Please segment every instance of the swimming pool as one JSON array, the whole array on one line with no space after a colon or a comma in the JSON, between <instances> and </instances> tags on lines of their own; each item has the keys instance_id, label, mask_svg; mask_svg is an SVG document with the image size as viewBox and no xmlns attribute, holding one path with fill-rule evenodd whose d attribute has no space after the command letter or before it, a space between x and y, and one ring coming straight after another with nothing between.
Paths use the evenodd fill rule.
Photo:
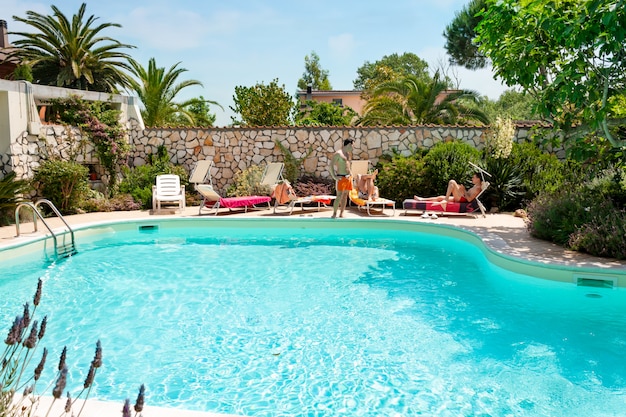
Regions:
<instances>
[{"instance_id":1,"label":"swimming pool","mask_svg":"<svg viewBox=\"0 0 626 417\"><path fill-rule=\"evenodd\" d=\"M233 414L267 416L290 415L350 416L415 415L468 416L472 415L561 416L618 415L626 399L626 365L622 358L626 346L625 289L592 288L518 275L487 261L488 253L475 244L475 237L446 228L428 228L440 234L422 233L423 227L383 222L308 220L303 222L217 219L209 221L142 222L106 225L77 232L78 256L50 265L39 252L38 261L29 253L1 265L0 279L0 319L6 329L22 303L31 298L38 277L44 277L44 297L39 309L50 317L45 342L53 359L66 344L70 349L70 381L78 387L84 379L96 339L103 341L104 363L91 398L119 401L134 394L140 382L147 385L147 404Z\"/></svg>"}]
</instances>

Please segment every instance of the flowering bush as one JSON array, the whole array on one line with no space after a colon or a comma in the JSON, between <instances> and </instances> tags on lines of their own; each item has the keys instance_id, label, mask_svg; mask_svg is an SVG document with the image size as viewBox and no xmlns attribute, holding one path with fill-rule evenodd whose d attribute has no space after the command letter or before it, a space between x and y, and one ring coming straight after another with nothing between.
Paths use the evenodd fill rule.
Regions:
<instances>
[{"instance_id":1,"label":"flowering bush","mask_svg":"<svg viewBox=\"0 0 626 417\"><path fill-rule=\"evenodd\" d=\"M264 167L259 165L253 165L236 174L234 179L234 183L228 187L226 194L229 196L245 196L252 195L269 196L271 193L271 189L269 186L260 184L264 171Z\"/></svg>"},{"instance_id":2,"label":"flowering bush","mask_svg":"<svg viewBox=\"0 0 626 417\"><path fill-rule=\"evenodd\" d=\"M505 118L497 117L485 139L485 144L490 156L496 159L504 158L508 158L511 152L513 144L513 140L515 133L515 127L512 120L509 118Z\"/></svg>"},{"instance_id":3,"label":"flowering bush","mask_svg":"<svg viewBox=\"0 0 626 417\"><path fill-rule=\"evenodd\" d=\"M110 193L115 189L117 169L121 163L125 161L131 149L126 137L126 132L119 122L120 111L107 108L106 103L85 101L76 96L52 100L52 110L56 115L57 122L81 128L93 142L98 158L109 175L109 182L108 186Z\"/></svg>"}]
</instances>

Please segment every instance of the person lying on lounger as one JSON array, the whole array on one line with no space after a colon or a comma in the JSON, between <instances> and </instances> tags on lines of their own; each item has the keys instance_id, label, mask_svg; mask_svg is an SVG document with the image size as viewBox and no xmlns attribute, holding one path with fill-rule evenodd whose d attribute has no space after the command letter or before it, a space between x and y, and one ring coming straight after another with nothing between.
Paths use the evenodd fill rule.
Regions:
<instances>
[{"instance_id":1,"label":"person lying on lounger","mask_svg":"<svg viewBox=\"0 0 626 417\"><path fill-rule=\"evenodd\" d=\"M378 187L375 186L374 182L378 173L378 170L376 170L370 174L361 174L357 175L357 181L358 197L362 199L367 200L377 199L379 195L378 191Z\"/></svg>"},{"instance_id":2,"label":"person lying on lounger","mask_svg":"<svg viewBox=\"0 0 626 417\"><path fill-rule=\"evenodd\" d=\"M455 202L460 203L473 201L480 193L482 189L482 181L478 172L475 172L472 178L473 185L470 189L466 189L464 185L459 184L454 180L450 180L445 195L441 196L431 197L423 198L425 197L414 196L414 199L420 201L427 201L440 202L444 211L448 202Z\"/></svg>"}]
</instances>

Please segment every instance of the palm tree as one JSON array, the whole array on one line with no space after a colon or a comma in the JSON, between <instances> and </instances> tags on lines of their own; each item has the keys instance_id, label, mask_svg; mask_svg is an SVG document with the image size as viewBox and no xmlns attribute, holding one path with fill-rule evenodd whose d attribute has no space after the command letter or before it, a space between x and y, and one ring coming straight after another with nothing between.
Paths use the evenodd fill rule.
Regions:
<instances>
[{"instance_id":1,"label":"palm tree","mask_svg":"<svg viewBox=\"0 0 626 417\"><path fill-rule=\"evenodd\" d=\"M177 68L180 62L167 69L157 67L155 59L151 57L147 69L131 59L132 71L138 80L131 80L131 87L141 100L145 108L142 112L142 116L147 126L165 126L173 124L182 117L193 123L194 119L194 113L188 109L198 102L196 98L180 103L173 102L175 98L183 88L195 85L203 86L201 82L196 80L187 80L176 84L177 78L187 69ZM218 104L214 102L206 100L208 104Z\"/></svg>"},{"instance_id":2,"label":"palm tree","mask_svg":"<svg viewBox=\"0 0 626 417\"><path fill-rule=\"evenodd\" d=\"M73 15L71 22L57 7L51 6L54 16L45 16L32 11L26 12L27 18L13 17L14 19L37 29L37 33L13 32L22 37L13 43L18 48L7 55L20 59L23 64L31 66L34 82L40 84L106 92L117 92L119 87L128 87L129 77L123 70L131 71L128 62L130 56L118 50L122 48L134 48L134 46L123 44L111 38L99 36L100 32L109 27L122 27L118 24L106 23L95 26L97 18L92 15L85 20L86 3L82 3L77 14Z\"/></svg>"},{"instance_id":3,"label":"palm tree","mask_svg":"<svg viewBox=\"0 0 626 417\"><path fill-rule=\"evenodd\" d=\"M449 90L445 82L441 81L437 72L431 81L427 81L411 75L383 83L376 87L370 99L364 109L364 115L357 124L364 125L403 125L426 124L455 124L460 122L477 121L484 123L489 123L488 117L480 110L465 105L464 101L476 101L479 97L479 93L469 90Z\"/></svg>"}]
</instances>

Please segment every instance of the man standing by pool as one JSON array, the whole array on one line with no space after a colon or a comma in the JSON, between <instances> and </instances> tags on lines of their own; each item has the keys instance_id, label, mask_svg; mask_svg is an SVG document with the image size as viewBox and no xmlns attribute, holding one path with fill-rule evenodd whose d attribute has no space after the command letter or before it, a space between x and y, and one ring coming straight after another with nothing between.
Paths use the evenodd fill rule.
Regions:
<instances>
[{"instance_id":1,"label":"man standing by pool","mask_svg":"<svg viewBox=\"0 0 626 417\"><path fill-rule=\"evenodd\" d=\"M352 188L352 181L350 167L350 162L352 155L352 145L354 140L349 138L344 140L342 148L334 153L329 169L330 175L335 181L337 197L334 202L333 207L333 214L331 218L336 218L338 208L340 208L340 217L343 217L343 213L346 207L348 194Z\"/></svg>"}]
</instances>

